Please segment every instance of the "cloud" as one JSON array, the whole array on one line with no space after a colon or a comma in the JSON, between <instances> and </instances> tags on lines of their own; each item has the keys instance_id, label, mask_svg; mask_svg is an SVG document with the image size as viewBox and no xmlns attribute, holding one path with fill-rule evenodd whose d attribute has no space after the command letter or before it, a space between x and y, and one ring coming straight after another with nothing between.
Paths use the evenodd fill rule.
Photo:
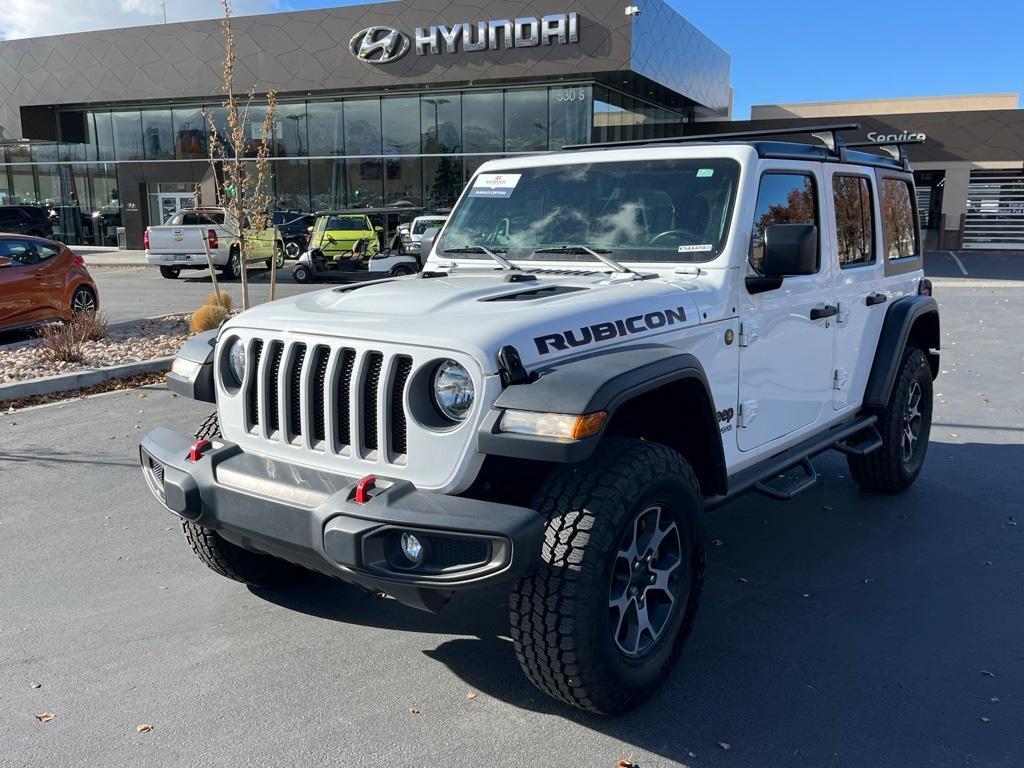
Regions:
<instances>
[{"instance_id":1,"label":"cloud","mask_svg":"<svg viewBox=\"0 0 1024 768\"><path fill-rule=\"evenodd\" d=\"M163 23L163 12L159 0L47 0L2 0L3 11L0 15L0 39L16 39L83 31ZM167 22L217 18L222 15L220 3L216 0L167 0ZM236 0L232 3L235 16L277 10L281 4L278 0Z\"/></svg>"}]
</instances>

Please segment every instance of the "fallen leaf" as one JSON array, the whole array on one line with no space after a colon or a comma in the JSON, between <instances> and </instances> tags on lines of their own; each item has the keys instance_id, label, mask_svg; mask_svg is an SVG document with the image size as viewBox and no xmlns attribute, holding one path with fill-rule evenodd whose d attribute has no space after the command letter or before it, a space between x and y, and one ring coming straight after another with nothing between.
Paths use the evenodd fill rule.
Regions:
<instances>
[{"instance_id":1,"label":"fallen leaf","mask_svg":"<svg viewBox=\"0 0 1024 768\"><path fill-rule=\"evenodd\" d=\"M45 712L34 716L40 722L47 722L51 720L55 717L55 713L49 712Z\"/></svg>"},{"instance_id":2,"label":"fallen leaf","mask_svg":"<svg viewBox=\"0 0 1024 768\"><path fill-rule=\"evenodd\" d=\"M1014 518L1012 516L1008 518L1008 525L1011 526L1016 526L1017 524Z\"/></svg>"},{"instance_id":3,"label":"fallen leaf","mask_svg":"<svg viewBox=\"0 0 1024 768\"><path fill-rule=\"evenodd\" d=\"M812 596L808 593L803 593L802 596L804 599L809 598Z\"/></svg>"},{"instance_id":4,"label":"fallen leaf","mask_svg":"<svg viewBox=\"0 0 1024 768\"><path fill-rule=\"evenodd\" d=\"M822 509L824 511L832 511L832 507L830 506L823 506Z\"/></svg>"},{"instance_id":5,"label":"fallen leaf","mask_svg":"<svg viewBox=\"0 0 1024 768\"><path fill-rule=\"evenodd\" d=\"M415 715L420 713L420 712L417 708L413 706L408 708L408 712Z\"/></svg>"},{"instance_id":6,"label":"fallen leaf","mask_svg":"<svg viewBox=\"0 0 1024 768\"><path fill-rule=\"evenodd\" d=\"M618 768L639 768L639 765L633 761L631 757L629 758L623 758L618 760L616 764Z\"/></svg>"},{"instance_id":7,"label":"fallen leaf","mask_svg":"<svg viewBox=\"0 0 1024 768\"><path fill-rule=\"evenodd\" d=\"M466 693L466 698L471 700L477 698L478 694L474 691L470 691Z\"/></svg>"},{"instance_id":8,"label":"fallen leaf","mask_svg":"<svg viewBox=\"0 0 1024 768\"><path fill-rule=\"evenodd\" d=\"M985 670L981 670L981 675L986 677L993 678L996 676L993 672Z\"/></svg>"},{"instance_id":9,"label":"fallen leaf","mask_svg":"<svg viewBox=\"0 0 1024 768\"><path fill-rule=\"evenodd\" d=\"M138 733L147 733L153 730L153 725L146 723L142 723L137 726L136 729Z\"/></svg>"},{"instance_id":10,"label":"fallen leaf","mask_svg":"<svg viewBox=\"0 0 1024 768\"><path fill-rule=\"evenodd\" d=\"M981 722L987 723L991 721L990 720L988 717L983 716L979 718Z\"/></svg>"},{"instance_id":11,"label":"fallen leaf","mask_svg":"<svg viewBox=\"0 0 1024 768\"><path fill-rule=\"evenodd\" d=\"M873 582L875 580L871 578L865 578L863 581L863 583L868 584Z\"/></svg>"},{"instance_id":12,"label":"fallen leaf","mask_svg":"<svg viewBox=\"0 0 1024 768\"><path fill-rule=\"evenodd\" d=\"M38 681L31 681L30 683L30 687L34 689L40 689L42 684Z\"/></svg>"},{"instance_id":13,"label":"fallen leaf","mask_svg":"<svg viewBox=\"0 0 1024 768\"><path fill-rule=\"evenodd\" d=\"M748 581L745 577L741 577L737 580L741 583L748 583Z\"/></svg>"},{"instance_id":14,"label":"fallen leaf","mask_svg":"<svg viewBox=\"0 0 1024 768\"><path fill-rule=\"evenodd\" d=\"M957 438L960 436L956 433L949 433L949 437L953 438Z\"/></svg>"},{"instance_id":15,"label":"fallen leaf","mask_svg":"<svg viewBox=\"0 0 1024 768\"><path fill-rule=\"evenodd\" d=\"M711 542L714 546L722 546L724 542L720 539L716 539Z\"/></svg>"},{"instance_id":16,"label":"fallen leaf","mask_svg":"<svg viewBox=\"0 0 1024 768\"><path fill-rule=\"evenodd\" d=\"M995 704L1000 702L1000 698L995 696L990 698L990 702Z\"/></svg>"},{"instance_id":17,"label":"fallen leaf","mask_svg":"<svg viewBox=\"0 0 1024 768\"><path fill-rule=\"evenodd\" d=\"M162 591L166 591L168 588L167 586L163 585L162 585L158 588Z\"/></svg>"},{"instance_id":18,"label":"fallen leaf","mask_svg":"<svg viewBox=\"0 0 1024 768\"><path fill-rule=\"evenodd\" d=\"M718 745L722 750L727 751L731 749L731 744L730 744L726 742L720 742Z\"/></svg>"}]
</instances>

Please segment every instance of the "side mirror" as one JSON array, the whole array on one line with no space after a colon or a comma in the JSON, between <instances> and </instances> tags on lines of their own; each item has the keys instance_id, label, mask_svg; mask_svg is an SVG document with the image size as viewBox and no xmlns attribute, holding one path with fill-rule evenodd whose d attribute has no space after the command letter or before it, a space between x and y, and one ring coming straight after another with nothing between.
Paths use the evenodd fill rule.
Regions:
<instances>
[{"instance_id":1,"label":"side mirror","mask_svg":"<svg viewBox=\"0 0 1024 768\"><path fill-rule=\"evenodd\" d=\"M762 271L766 277L779 277L814 274L818 271L818 231L816 225L800 224L775 224L767 227L764 234L764 255Z\"/></svg>"},{"instance_id":2,"label":"side mirror","mask_svg":"<svg viewBox=\"0 0 1024 768\"><path fill-rule=\"evenodd\" d=\"M803 275L816 273L818 269L818 231L816 225L800 224L774 224L767 227L761 239L763 250L762 275L748 276L745 281L748 292L754 294L776 289L782 286L784 277L792 275Z\"/></svg>"},{"instance_id":3,"label":"side mirror","mask_svg":"<svg viewBox=\"0 0 1024 768\"><path fill-rule=\"evenodd\" d=\"M383 227L378 225L374 227L374 230L379 233L382 232L383 232Z\"/></svg>"},{"instance_id":4,"label":"side mirror","mask_svg":"<svg viewBox=\"0 0 1024 768\"><path fill-rule=\"evenodd\" d=\"M0 268L10 266L12 263L12 259L8 256L0 256Z\"/></svg>"},{"instance_id":5,"label":"side mirror","mask_svg":"<svg viewBox=\"0 0 1024 768\"><path fill-rule=\"evenodd\" d=\"M441 229L434 227L424 231L420 243L420 249L419 253L421 262L426 260L429 256L435 239Z\"/></svg>"}]
</instances>

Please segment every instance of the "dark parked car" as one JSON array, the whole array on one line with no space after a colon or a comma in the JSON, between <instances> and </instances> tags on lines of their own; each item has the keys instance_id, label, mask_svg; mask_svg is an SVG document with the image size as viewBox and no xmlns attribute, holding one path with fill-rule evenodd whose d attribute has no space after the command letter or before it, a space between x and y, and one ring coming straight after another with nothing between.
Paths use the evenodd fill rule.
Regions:
<instances>
[{"instance_id":1,"label":"dark parked car","mask_svg":"<svg viewBox=\"0 0 1024 768\"><path fill-rule=\"evenodd\" d=\"M0 209L0 233L26 234L36 237L52 237L53 231L52 223L48 210L42 206L22 205L2 205Z\"/></svg>"},{"instance_id":2,"label":"dark parked car","mask_svg":"<svg viewBox=\"0 0 1024 768\"><path fill-rule=\"evenodd\" d=\"M297 211L272 211L273 222L281 233L285 246L285 253L288 258L295 259L306 249L309 237L308 228L313 225L316 216Z\"/></svg>"},{"instance_id":3,"label":"dark parked car","mask_svg":"<svg viewBox=\"0 0 1024 768\"><path fill-rule=\"evenodd\" d=\"M98 294L96 286L81 257L59 242L34 237L0 234L0 331L56 319L69 320L76 313L82 311L95 311L98 307Z\"/></svg>"}]
</instances>

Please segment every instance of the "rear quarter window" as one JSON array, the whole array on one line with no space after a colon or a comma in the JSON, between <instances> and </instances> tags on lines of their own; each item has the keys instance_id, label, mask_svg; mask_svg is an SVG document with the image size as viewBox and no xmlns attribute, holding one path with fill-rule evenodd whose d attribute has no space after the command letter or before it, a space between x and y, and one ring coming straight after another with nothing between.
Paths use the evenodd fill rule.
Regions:
<instances>
[{"instance_id":1,"label":"rear quarter window","mask_svg":"<svg viewBox=\"0 0 1024 768\"><path fill-rule=\"evenodd\" d=\"M920 254L917 224L910 184L906 180L891 178L883 178L881 185L882 222L885 252L889 260L914 257Z\"/></svg>"}]
</instances>

